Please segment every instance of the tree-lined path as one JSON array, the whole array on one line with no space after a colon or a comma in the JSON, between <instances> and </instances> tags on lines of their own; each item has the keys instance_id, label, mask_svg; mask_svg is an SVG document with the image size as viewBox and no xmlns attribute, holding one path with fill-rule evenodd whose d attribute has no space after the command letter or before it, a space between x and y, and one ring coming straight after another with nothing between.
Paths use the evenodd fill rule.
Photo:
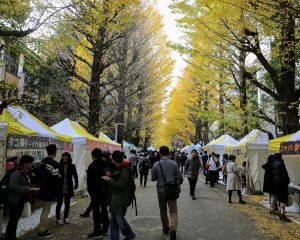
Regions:
<instances>
[{"instance_id":1,"label":"tree-lined path","mask_svg":"<svg viewBox=\"0 0 300 240\"><path fill-rule=\"evenodd\" d=\"M238 204L229 205L223 191L219 188L212 189L204 184L202 181L199 181L196 190L196 194L197 200L192 200L189 195L189 188L187 179L185 179L182 188L181 196L178 202L179 215L178 222L178 240L208 240L212 239L216 240L229 239L260 239L265 240L278 238L269 237L258 229L255 225L254 221L238 210ZM164 240L169 238L162 233L157 200L156 191L154 183L150 182L146 188L137 187L138 214L137 218L133 210L128 209L127 217L131 225L137 234L137 239L150 240ZM83 211L89 203L89 198L81 198L76 205L71 208L70 225L56 226L53 218L49 221L55 235L54 239L87 239L87 235L91 232L93 224L92 217L88 218L81 218L77 215ZM22 240L37 239L35 230L26 234L21 238ZM102 239L109 239L109 237L105 237Z\"/></svg>"}]
</instances>

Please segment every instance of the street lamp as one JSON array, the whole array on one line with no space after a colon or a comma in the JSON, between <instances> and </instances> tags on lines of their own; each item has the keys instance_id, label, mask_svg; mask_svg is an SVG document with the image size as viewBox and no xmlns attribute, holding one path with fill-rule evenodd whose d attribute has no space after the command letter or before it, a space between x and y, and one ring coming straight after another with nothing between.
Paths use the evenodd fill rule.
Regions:
<instances>
[{"instance_id":1,"label":"street lamp","mask_svg":"<svg viewBox=\"0 0 300 240\"><path fill-rule=\"evenodd\" d=\"M115 142L118 142L118 138L117 140L118 134L118 126L121 125L125 126L125 123L115 123Z\"/></svg>"}]
</instances>

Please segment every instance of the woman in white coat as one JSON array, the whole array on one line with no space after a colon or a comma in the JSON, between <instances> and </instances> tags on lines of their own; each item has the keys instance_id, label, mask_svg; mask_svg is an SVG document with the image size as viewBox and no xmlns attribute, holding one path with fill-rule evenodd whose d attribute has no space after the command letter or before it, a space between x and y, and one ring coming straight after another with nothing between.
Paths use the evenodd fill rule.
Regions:
<instances>
[{"instance_id":1,"label":"woman in white coat","mask_svg":"<svg viewBox=\"0 0 300 240\"><path fill-rule=\"evenodd\" d=\"M231 155L229 156L229 160L226 166L227 172L227 178L226 189L228 192L229 199L229 203L232 203L232 195L233 191L237 191L239 198L239 203L244 204L245 202L242 198L241 189L240 191L241 187L240 179L237 173L238 173L237 165L235 161L237 156Z\"/></svg>"}]
</instances>

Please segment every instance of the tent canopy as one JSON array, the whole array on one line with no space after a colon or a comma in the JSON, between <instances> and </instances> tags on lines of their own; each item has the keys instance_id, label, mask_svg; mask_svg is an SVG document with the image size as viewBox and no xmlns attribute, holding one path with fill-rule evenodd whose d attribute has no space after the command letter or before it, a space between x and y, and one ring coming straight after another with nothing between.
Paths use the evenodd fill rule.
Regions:
<instances>
[{"instance_id":1,"label":"tent canopy","mask_svg":"<svg viewBox=\"0 0 300 240\"><path fill-rule=\"evenodd\" d=\"M269 140L268 135L268 134L257 129L255 129L253 130L241 140L236 144L231 145L227 145L227 148L228 150L233 149L244 149L242 150L251 149L258 149L256 150L263 149L267 149Z\"/></svg>"},{"instance_id":2,"label":"tent canopy","mask_svg":"<svg viewBox=\"0 0 300 240\"><path fill-rule=\"evenodd\" d=\"M274 139L269 141L269 145L268 146L270 151L279 151L280 149L280 145L283 141L284 142L296 141L300 139L300 129L299 131L293 134L291 134Z\"/></svg>"},{"instance_id":3,"label":"tent canopy","mask_svg":"<svg viewBox=\"0 0 300 240\"><path fill-rule=\"evenodd\" d=\"M209 146L214 146L214 145L218 146L222 146L224 147L229 144L237 144L238 142L238 141L229 135L223 135L217 139L213 140L205 146L205 148Z\"/></svg>"},{"instance_id":4,"label":"tent canopy","mask_svg":"<svg viewBox=\"0 0 300 240\"><path fill-rule=\"evenodd\" d=\"M99 137L99 139L105 142L109 142L108 143L116 145L121 146L121 144L119 144L111 139L105 134L102 132L100 132Z\"/></svg>"},{"instance_id":5,"label":"tent canopy","mask_svg":"<svg viewBox=\"0 0 300 240\"><path fill-rule=\"evenodd\" d=\"M74 143L77 143L86 144L86 139L91 140L99 142L105 142L103 141L102 141L91 134L83 127L78 123L67 118L62 121L52 126L51 128L56 131L59 132L63 133L72 137Z\"/></svg>"},{"instance_id":6,"label":"tent canopy","mask_svg":"<svg viewBox=\"0 0 300 240\"><path fill-rule=\"evenodd\" d=\"M151 146L146 149L149 151L155 151L156 149L152 146Z\"/></svg>"},{"instance_id":7,"label":"tent canopy","mask_svg":"<svg viewBox=\"0 0 300 240\"><path fill-rule=\"evenodd\" d=\"M11 106L4 110L2 115L0 116L0 120L8 124L7 134L14 134L34 136L48 137L50 138L57 139L68 142L72 141L70 137L56 132L25 110L20 107L16 106L12 107Z\"/></svg>"}]
</instances>

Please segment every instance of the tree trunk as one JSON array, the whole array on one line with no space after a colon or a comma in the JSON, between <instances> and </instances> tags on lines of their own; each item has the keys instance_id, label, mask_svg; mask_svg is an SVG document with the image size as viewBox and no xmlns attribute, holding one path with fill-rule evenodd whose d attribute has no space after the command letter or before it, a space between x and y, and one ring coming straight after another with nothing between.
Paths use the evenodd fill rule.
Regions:
<instances>
[{"instance_id":1,"label":"tree trunk","mask_svg":"<svg viewBox=\"0 0 300 240\"><path fill-rule=\"evenodd\" d=\"M208 120L205 119L203 122L203 140L204 144L207 144L209 141L209 124ZM205 91L204 104L204 109L207 113L209 109L208 108L208 98L209 92L207 91Z\"/></svg>"},{"instance_id":2,"label":"tree trunk","mask_svg":"<svg viewBox=\"0 0 300 240\"><path fill-rule=\"evenodd\" d=\"M101 44L98 40L95 45L93 47L94 53L93 58L93 62L91 72L91 76L89 94L90 95L89 102L88 128L88 130L91 134L96 135L97 135L100 128L99 124L100 118L100 85L100 78L102 71L103 73L102 58L103 58L101 48Z\"/></svg>"},{"instance_id":3,"label":"tree trunk","mask_svg":"<svg viewBox=\"0 0 300 240\"><path fill-rule=\"evenodd\" d=\"M225 118L224 101L224 93L223 84L221 83L219 83L219 112L221 116L221 120L219 126L219 131L221 135L224 135L225 133L225 125L223 121ZM220 79L223 79L223 77L221 73Z\"/></svg>"},{"instance_id":4,"label":"tree trunk","mask_svg":"<svg viewBox=\"0 0 300 240\"><path fill-rule=\"evenodd\" d=\"M118 80L119 85L117 89L118 95L118 110L116 118L116 122L119 123L125 123L125 117L126 97L126 89L127 69L127 60L128 42L128 38L124 37L123 45L121 51L121 57L123 60L118 63L119 73L119 82ZM125 128L122 124L119 129L118 134L118 143L122 143L124 136Z\"/></svg>"},{"instance_id":5,"label":"tree trunk","mask_svg":"<svg viewBox=\"0 0 300 240\"><path fill-rule=\"evenodd\" d=\"M246 52L245 48L242 47L240 51L239 50L239 55L238 59L239 63L239 68L240 88L240 106L242 113L241 120L242 118L242 126L243 132L242 130L242 135L247 135L249 131L248 124L248 120L247 101L247 85L246 70L245 66L246 56Z\"/></svg>"},{"instance_id":6,"label":"tree trunk","mask_svg":"<svg viewBox=\"0 0 300 240\"><path fill-rule=\"evenodd\" d=\"M299 98L299 94L296 88L295 77L296 65L295 46L296 42L295 33L295 20L292 10L286 10L289 6L289 2L283 2L282 7L283 11L288 11L289 13L283 17L282 23L281 36L280 54L281 52L280 58L281 72L280 79L282 90L281 92L278 92L282 100L278 105L278 113L279 119L282 125L282 130L284 134L290 134L295 132L299 130L299 116L298 112L299 106L298 102Z\"/></svg>"}]
</instances>

